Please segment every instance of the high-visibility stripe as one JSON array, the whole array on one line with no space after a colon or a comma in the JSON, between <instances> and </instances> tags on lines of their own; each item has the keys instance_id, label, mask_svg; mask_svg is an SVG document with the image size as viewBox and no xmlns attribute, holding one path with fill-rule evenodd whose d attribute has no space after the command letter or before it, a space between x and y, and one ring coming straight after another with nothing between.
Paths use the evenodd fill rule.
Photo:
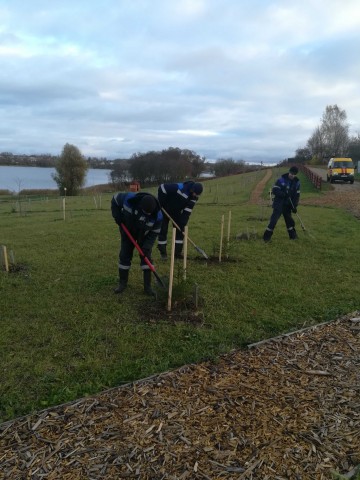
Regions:
<instances>
[{"instance_id":1,"label":"high-visibility stripe","mask_svg":"<svg viewBox=\"0 0 360 480\"><path fill-rule=\"evenodd\" d=\"M182 192L178 189L177 192L177 194L181 196L186 199L188 199L188 195L186 193Z\"/></svg>"},{"instance_id":2,"label":"high-visibility stripe","mask_svg":"<svg viewBox=\"0 0 360 480\"><path fill-rule=\"evenodd\" d=\"M119 263L118 268L122 270L129 270L131 268L130 265L124 265Z\"/></svg>"}]
</instances>

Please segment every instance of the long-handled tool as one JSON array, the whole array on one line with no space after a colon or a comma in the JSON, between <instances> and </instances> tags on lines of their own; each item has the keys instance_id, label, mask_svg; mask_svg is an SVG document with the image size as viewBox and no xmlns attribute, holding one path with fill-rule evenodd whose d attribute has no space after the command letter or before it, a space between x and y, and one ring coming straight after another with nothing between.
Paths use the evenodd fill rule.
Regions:
<instances>
[{"instance_id":1,"label":"long-handled tool","mask_svg":"<svg viewBox=\"0 0 360 480\"><path fill-rule=\"evenodd\" d=\"M297 210L295 213L297 217L299 220L302 230L307 233L307 234L313 238L314 238L313 235L311 235L305 227L303 223L301 218L297 212ZM296 210L292 201L291 197L289 197L291 205L293 210Z\"/></svg>"},{"instance_id":2,"label":"long-handled tool","mask_svg":"<svg viewBox=\"0 0 360 480\"><path fill-rule=\"evenodd\" d=\"M187 238L188 240L201 255L206 259L208 259L209 258L207 254L191 240L189 236ZM162 210L164 213L177 229L184 235L184 233L181 229L179 225L177 225L177 224L163 207L162 206Z\"/></svg>"},{"instance_id":3,"label":"long-handled tool","mask_svg":"<svg viewBox=\"0 0 360 480\"><path fill-rule=\"evenodd\" d=\"M146 256L140 247L127 228L122 222L120 225L128 237L140 254L147 265L148 265L150 269L154 274L156 278L160 285L164 288L166 288L165 284L157 273L154 266L152 264Z\"/></svg>"}]
</instances>

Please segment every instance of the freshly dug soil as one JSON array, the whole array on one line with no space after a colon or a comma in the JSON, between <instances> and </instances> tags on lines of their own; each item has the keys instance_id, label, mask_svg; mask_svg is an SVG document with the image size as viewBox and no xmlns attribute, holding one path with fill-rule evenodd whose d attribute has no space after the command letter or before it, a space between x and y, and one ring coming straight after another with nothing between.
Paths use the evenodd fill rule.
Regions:
<instances>
[{"instance_id":1,"label":"freshly dug soil","mask_svg":"<svg viewBox=\"0 0 360 480\"><path fill-rule=\"evenodd\" d=\"M347 474L347 478L355 478L360 459L360 311L336 321L260 343L221 357L216 363L206 362L188 366L105 392L99 395L57 407L0 425L0 479L6 479L138 479L209 479L213 480L268 479L320 480L333 478L331 471Z\"/></svg>"}]
</instances>

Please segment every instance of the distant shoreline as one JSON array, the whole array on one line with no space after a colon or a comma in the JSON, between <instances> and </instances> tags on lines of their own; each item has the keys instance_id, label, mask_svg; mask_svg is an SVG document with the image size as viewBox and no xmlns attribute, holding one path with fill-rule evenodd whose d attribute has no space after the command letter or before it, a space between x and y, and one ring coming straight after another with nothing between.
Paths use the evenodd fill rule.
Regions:
<instances>
[{"instance_id":1,"label":"distant shoreline","mask_svg":"<svg viewBox=\"0 0 360 480\"><path fill-rule=\"evenodd\" d=\"M53 178L53 174L57 173L55 167L32 167L16 165L18 166L2 166L0 168L0 191L20 192L23 191L46 191L57 190L57 185ZM109 184L111 169L93 169L91 168L87 170L84 184L84 188L96 185Z\"/></svg>"},{"instance_id":2,"label":"distant shoreline","mask_svg":"<svg viewBox=\"0 0 360 480\"><path fill-rule=\"evenodd\" d=\"M21 192L16 192L5 189L0 189L0 196L30 196L34 195L49 196L61 196L58 188L51 189L45 188L47 189L24 189L19 191ZM79 192L81 196L82 193L88 194L92 194L113 193L116 189L113 184L110 183L106 184L102 184L85 187L82 187Z\"/></svg>"}]
</instances>

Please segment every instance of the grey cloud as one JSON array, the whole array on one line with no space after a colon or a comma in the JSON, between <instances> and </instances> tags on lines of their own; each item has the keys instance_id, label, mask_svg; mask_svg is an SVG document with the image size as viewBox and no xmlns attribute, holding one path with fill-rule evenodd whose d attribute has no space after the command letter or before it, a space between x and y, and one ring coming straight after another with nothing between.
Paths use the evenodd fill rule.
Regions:
<instances>
[{"instance_id":1,"label":"grey cloud","mask_svg":"<svg viewBox=\"0 0 360 480\"><path fill-rule=\"evenodd\" d=\"M307 0L296 6L282 0L263 1L257 0L235 1L205 0L201 2L166 2L162 0L130 2L107 0L103 2L61 2L56 6L44 1L21 2L14 0L4 9L4 28L0 36L0 56L2 64L0 75L0 109L7 126L0 127L0 138L4 149L20 153L30 149L58 153L66 142L74 143L86 154L97 152L105 157L128 156L137 151L173 147L189 148L212 159L222 156L269 161L280 160L293 154L296 148L305 144L328 104L337 104L346 110L353 129L359 128L359 106L354 98L359 90L359 62L355 47L359 42L359 32L336 24L337 1L331 0L316 5L316 11L327 15L330 35L312 14L311 2ZM350 17L357 4L351 1L341 13Z\"/></svg>"}]
</instances>

